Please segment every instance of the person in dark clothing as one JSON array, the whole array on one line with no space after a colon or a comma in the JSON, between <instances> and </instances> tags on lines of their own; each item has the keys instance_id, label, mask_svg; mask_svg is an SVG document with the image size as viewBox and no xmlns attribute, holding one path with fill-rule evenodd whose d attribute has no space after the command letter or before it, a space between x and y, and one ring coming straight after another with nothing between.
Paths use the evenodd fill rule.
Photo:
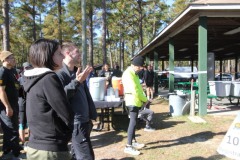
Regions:
<instances>
[{"instance_id":1,"label":"person in dark clothing","mask_svg":"<svg viewBox=\"0 0 240 160\"><path fill-rule=\"evenodd\" d=\"M90 135L93 125L91 120L96 120L97 114L95 106L85 81L88 76L92 70L92 67L88 66L80 73L80 68L75 67L80 64L80 59L81 55L79 50L74 43L67 42L62 44L62 53L65 57L63 61L63 68L57 73L63 85L68 98L70 102L71 107L74 112L74 128L72 136L72 142L71 151L73 159L80 160L94 160L95 158L94 153L90 139Z\"/></svg>"},{"instance_id":2,"label":"person in dark clothing","mask_svg":"<svg viewBox=\"0 0 240 160\"><path fill-rule=\"evenodd\" d=\"M117 77L122 77L122 71L121 71L119 66L117 65L115 65L112 75L113 78L114 76Z\"/></svg>"},{"instance_id":3,"label":"person in dark clothing","mask_svg":"<svg viewBox=\"0 0 240 160\"><path fill-rule=\"evenodd\" d=\"M147 96L148 100L151 99L153 99L153 90L154 78L154 74L153 67L150 65L149 64L146 71L145 69L144 75L144 79L146 87Z\"/></svg>"},{"instance_id":4,"label":"person in dark clothing","mask_svg":"<svg viewBox=\"0 0 240 160\"><path fill-rule=\"evenodd\" d=\"M103 66L103 69L100 71L99 76L100 77L105 77L106 79L106 87L108 88L112 86L111 79L112 81L112 72L109 68L109 64L105 63Z\"/></svg>"},{"instance_id":5,"label":"person in dark clothing","mask_svg":"<svg viewBox=\"0 0 240 160\"><path fill-rule=\"evenodd\" d=\"M143 66L141 70L137 72L137 74L139 78L140 82L140 84L144 84L145 80L144 82L144 74L146 70L146 66Z\"/></svg>"},{"instance_id":6,"label":"person in dark clothing","mask_svg":"<svg viewBox=\"0 0 240 160\"><path fill-rule=\"evenodd\" d=\"M14 69L15 63L16 65L15 59L13 53L12 53L8 51L2 51L0 54L0 59L2 62L2 66L0 69L0 119L1 125L3 132L3 147L2 145L3 154L2 158L9 153L12 152L15 157L18 157L22 148L19 144L18 122L19 105L18 104L18 90L20 86L17 79L16 70Z\"/></svg>"},{"instance_id":7,"label":"person in dark clothing","mask_svg":"<svg viewBox=\"0 0 240 160\"><path fill-rule=\"evenodd\" d=\"M26 111L26 93L23 88L24 78L23 74L26 70L31 69L32 69L32 67L29 62L24 62L23 65L23 70L20 77L19 76L18 80L20 84L19 95L19 101L18 99L19 107L19 133L20 141L21 141L23 146L24 146L25 140L25 130L28 128L27 124Z\"/></svg>"},{"instance_id":8,"label":"person in dark clothing","mask_svg":"<svg viewBox=\"0 0 240 160\"><path fill-rule=\"evenodd\" d=\"M31 132L27 148L27 160L45 160L49 159L60 160L71 160L71 154L69 153L68 144L71 138L72 131L73 115L67 98L63 87L60 80L55 72L62 67L62 61L64 57L61 52L61 48L58 42L53 40L44 39L40 39L35 42L31 45L30 50L29 56L30 62L34 68L30 70L26 70L24 73L25 82L24 83L24 89L27 94L26 107L28 125Z\"/></svg>"}]
</instances>

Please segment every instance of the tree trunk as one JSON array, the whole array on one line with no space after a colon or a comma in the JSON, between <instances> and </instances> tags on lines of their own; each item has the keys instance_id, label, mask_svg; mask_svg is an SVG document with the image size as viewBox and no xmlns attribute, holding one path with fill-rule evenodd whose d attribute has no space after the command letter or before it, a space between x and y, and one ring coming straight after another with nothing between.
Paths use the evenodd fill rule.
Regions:
<instances>
[{"instance_id":1,"label":"tree trunk","mask_svg":"<svg viewBox=\"0 0 240 160\"><path fill-rule=\"evenodd\" d=\"M34 0L33 3L33 16L32 14L33 18L33 41L36 41L36 22L35 21L36 17L36 13L35 9L36 1Z\"/></svg>"},{"instance_id":2,"label":"tree trunk","mask_svg":"<svg viewBox=\"0 0 240 160\"><path fill-rule=\"evenodd\" d=\"M58 34L58 38L61 45L62 43L62 29L61 28L62 20L61 16L62 18L62 11L61 0L58 0L58 31L59 29Z\"/></svg>"},{"instance_id":3,"label":"tree trunk","mask_svg":"<svg viewBox=\"0 0 240 160\"><path fill-rule=\"evenodd\" d=\"M94 65L93 62L93 9L91 4L89 12L89 24L90 26L89 31L90 29L89 33L90 31L89 44L89 56L90 60L89 60L91 65L93 66Z\"/></svg>"},{"instance_id":4,"label":"tree trunk","mask_svg":"<svg viewBox=\"0 0 240 160\"><path fill-rule=\"evenodd\" d=\"M8 0L4 0L3 3L3 15L4 19L3 30L3 50L8 50L9 52L10 48L10 42L9 27L9 5Z\"/></svg>"},{"instance_id":5,"label":"tree trunk","mask_svg":"<svg viewBox=\"0 0 240 160\"><path fill-rule=\"evenodd\" d=\"M82 68L84 69L86 67L87 63L87 50L86 46L87 48L86 37L86 0L81 0L82 4L81 2L82 14Z\"/></svg>"},{"instance_id":6,"label":"tree trunk","mask_svg":"<svg viewBox=\"0 0 240 160\"><path fill-rule=\"evenodd\" d=\"M102 18L103 22L102 23L103 27L102 36L102 45L103 59L103 64L106 63L107 63L107 59L106 48L106 0L102 0L102 9L103 7Z\"/></svg>"},{"instance_id":7,"label":"tree trunk","mask_svg":"<svg viewBox=\"0 0 240 160\"><path fill-rule=\"evenodd\" d=\"M121 60L121 67L123 68L121 68L123 72L124 68L124 49L125 45L124 41L124 37L122 37L121 47L122 45L121 49L122 49L121 53L121 57L120 62Z\"/></svg>"},{"instance_id":8,"label":"tree trunk","mask_svg":"<svg viewBox=\"0 0 240 160\"><path fill-rule=\"evenodd\" d=\"M120 39L119 37L120 43L119 41L120 47L120 52L119 56L120 62L120 67L123 72L123 68L124 68L122 61L123 63L122 54L123 54L122 51L122 38L123 40L122 35L122 29L120 26L120 33L119 31Z\"/></svg>"},{"instance_id":9,"label":"tree trunk","mask_svg":"<svg viewBox=\"0 0 240 160\"><path fill-rule=\"evenodd\" d=\"M139 20L140 20L139 25L139 36L140 48L143 48L143 38L142 23L142 0L139 0L137 1L139 5L139 15L140 13L139 17L140 15Z\"/></svg>"},{"instance_id":10,"label":"tree trunk","mask_svg":"<svg viewBox=\"0 0 240 160\"><path fill-rule=\"evenodd\" d=\"M110 65L112 69L114 67L113 64L112 52L112 48L111 43L110 41L109 48L109 53Z\"/></svg>"}]
</instances>

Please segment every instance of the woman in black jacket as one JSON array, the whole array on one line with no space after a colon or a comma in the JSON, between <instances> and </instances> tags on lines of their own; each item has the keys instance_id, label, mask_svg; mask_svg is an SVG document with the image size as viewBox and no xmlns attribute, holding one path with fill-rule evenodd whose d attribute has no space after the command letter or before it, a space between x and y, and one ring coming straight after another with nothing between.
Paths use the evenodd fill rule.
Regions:
<instances>
[{"instance_id":1,"label":"woman in black jacket","mask_svg":"<svg viewBox=\"0 0 240 160\"><path fill-rule=\"evenodd\" d=\"M29 54L30 62L34 68L30 70L25 71L24 75L26 79L24 85L24 89L27 93L26 107L28 124L31 132L30 137L28 144L27 151L27 160L48 160L52 159L59 160L70 160L71 156L69 152L67 144L71 138L72 128L72 120L73 116L65 93L62 85L58 77L54 71L59 70L62 66L62 61L64 57L61 53L61 48L58 42L53 40L41 39L31 45Z\"/></svg>"}]
</instances>

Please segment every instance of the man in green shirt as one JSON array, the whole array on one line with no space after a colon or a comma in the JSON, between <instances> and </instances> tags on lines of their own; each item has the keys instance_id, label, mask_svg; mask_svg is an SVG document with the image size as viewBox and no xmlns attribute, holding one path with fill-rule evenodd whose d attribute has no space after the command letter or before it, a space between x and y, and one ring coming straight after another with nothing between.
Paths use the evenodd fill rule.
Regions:
<instances>
[{"instance_id":1,"label":"man in green shirt","mask_svg":"<svg viewBox=\"0 0 240 160\"><path fill-rule=\"evenodd\" d=\"M125 70L122 76L122 81L124 89L124 95L125 103L127 107L129 112L130 120L128 128L128 142L124 150L124 152L132 155L139 155L140 153L141 152L136 149L141 149L146 145L138 143L137 142L135 138L135 129L138 115L139 111L144 103L148 101L148 100L141 86L139 78L137 74L141 70L144 63L144 59L140 56L136 56L138 57L134 57L132 61L130 66Z\"/></svg>"}]
</instances>

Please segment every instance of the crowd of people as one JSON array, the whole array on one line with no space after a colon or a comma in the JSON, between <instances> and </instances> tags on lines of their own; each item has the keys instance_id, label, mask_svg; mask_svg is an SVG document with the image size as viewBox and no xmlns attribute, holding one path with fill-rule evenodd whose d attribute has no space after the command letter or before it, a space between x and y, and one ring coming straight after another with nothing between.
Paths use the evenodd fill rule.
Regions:
<instances>
[{"instance_id":1,"label":"crowd of people","mask_svg":"<svg viewBox=\"0 0 240 160\"><path fill-rule=\"evenodd\" d=\"M137 123L137 119L140 118L146 121L145 131L155 131L152 127L153 112L148 108L153 98L153 77L154 75L151 64L144 72L142 78L138 75L143 69L144 59L140 56L136 57L132 60L131 64L123 73L116 64L112 71L107 63L103 65L102 69L98 74L91 64L87 65L85 69L81 70L79 66L81 62L81 53L76 45L71 42L64 42L61 46L58 41L47 39L39 39L32 44L29 51L29 62L22 63L23 68L19 78L15 67L16 61L13 53L8 51L2 51L0 54L0 59L2 63L0 70L0 120L3 133L3 145L2 149L4 157L10 154L18 158L26 158L32 160L94 160L95 158L90 136L93 126L92 121L97 119L97 112L93 100L89 91L89 79L93 77L106 77L107 87L112 87L111 80L113 76L122 77L122 81L124 88L124 97L130 118L128 130L128 140L123 152L133 155L139 155L140 153L137 149L143 148L145 145L137 142L135 136L135 128ZM146 95L139 79L145 81L141 83L146 85ZM28 131L29 138L26 143L25 131ZM71 141L71 148L67 147ZM24 149L26 154L20 152Z\"/></svg>"}]
</instances>

